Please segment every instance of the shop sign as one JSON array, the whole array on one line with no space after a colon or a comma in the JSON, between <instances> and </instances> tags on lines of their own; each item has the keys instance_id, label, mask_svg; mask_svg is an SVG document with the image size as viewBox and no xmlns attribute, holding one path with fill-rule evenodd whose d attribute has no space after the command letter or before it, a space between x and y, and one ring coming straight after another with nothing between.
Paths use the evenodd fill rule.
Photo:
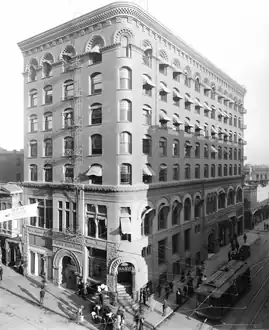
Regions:
<instances>
[{"instance_id":1,"label":"shop sign","mask_svg":"<svg viewBox=\"0 0 269 330\"><path fill-rule=\"evenodd\" d=\"M21 206L16 208L8 209L1 211L0 212L0 223L7 221L23 219L24 218L30 217L34 217L38 216L38 203L34 203L36 204L32 204Z\"/></svg>"},{"instance_id":2,"label":"shop sign","mask_svg":"<svg viewBox=\"0 0 269 330\"><path fill-rule=\"evenodd\" d=\"M51 230L48 229L48 230L41 228L32 227L28 226L27 229L28 234L32 234L42 236L50 236L51 234Z\"/></svg>"},{"instance_id":3,"label":"shop sign","mask_svg":"<svg viewBox=\"0 0 269 330\"><path fill-rule=\"evenodd\" d=\"M123 263L119 265L118 268L118 272L132 272L133 270L133 266L131 264L127 263Z\"/></svg>"},{"instance_id":4,"label":"shop sign","mask_svg":"<svg viewBox=\"0 0 269 330\"><path fill-rule=\"evenodd\" d=\"M85 245L93 248L97 248L99 249L106 250L107 246L107 243L104 241L100 241L96 239L92 238L85 238Z\"/></svg>"},{"instance_id":5,"label":"shop sign","mask_svg":"<svg viewBox=\"0 0 269 330\"><path fill-rule=\"evenodd\" d=\"M69 249L77 250L81 251L82 250L82 246L77 244L65 242L63 241L53 241L53 246Z\"/></svg>"}]
</instances>

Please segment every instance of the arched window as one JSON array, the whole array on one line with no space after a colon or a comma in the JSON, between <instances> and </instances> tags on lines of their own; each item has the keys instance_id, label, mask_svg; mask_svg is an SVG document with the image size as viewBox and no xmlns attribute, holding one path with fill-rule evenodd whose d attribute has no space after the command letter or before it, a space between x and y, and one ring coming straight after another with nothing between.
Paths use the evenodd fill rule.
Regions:
<instances>
[{"instance_id":1,"label":"arched window","mask_svg":"<svg viewBox=\"0 0 269 330\"><path fill-rule=\"evenodd\" d=\"M29 132L32 133L37 132L38 128L38 119L37 115L34 115L34 114L30 116L29 121Z\"/></svg>"},{"instance_id":2,"label":"arched window","mask_svg":"<svg viewBox=\"0 0 269 330\"><path fill-rule=\"evenodd\" d=\"M226 206L226 195L223 191L219 193L218 198L218 209L224 209Z\"/></svg>"},{"instance_id":3,"label":"arched window","mask_svg":"<svg viewBox=\"0 0 269 330\"><path fill-rule=\"evenodd\" d=\"M151 184L152 182L152 177L156 175L156 174L149 163L148 163L144 164L144 165L142 169L142 179L143 183L147 184Z\"/></svg>"},{"instance_id":4,"label":"arched window","mask_svg":"<svg viewBox=\"0 0 269 330\"><path fill-rule=\"evenodd\" d=\"M218 159L222 159L222 148L220 145L218 148Z\"/></svg>"},{"instance_id":5,"label":"arched window","mask_svg":"<svg viewBox=\"0 0 269 330\"><path fill-rule=\"evenodd\" d=\"M213 210L213 212L216 212L217 210L217 195L215 192L213 195L212 202L213 206L212 204Z\"/></svg>"},{"instance_id":6,"label":"arched window","mask_svg":"<svg viewBox=\"0 0 269 330\"><path fill-rule=\"evenodd\" d=\"M66 100L70 99L74 97L74 84L73 80L68 80L64 82L63 89L63 98Z\"/></svg>"},{"instance_id":7,"label":"arched window","mask_svg":"<svg viewBox=\"0 0 269 330\"><path fill-rule=\"evenodd\" d=\"M235 195L233 190L231 188L228 192L227 201L227 206L234 205L234 199Z\"/></svg>"},{"instance_id":8,"label":"arched window","mask_svg":"<svg viewBox=\"0 0 269 330\"><path fill-rule=\"evenodd\" d=\"M189 74L187 70L185 70L184 73L184 83L186 87L190 87L190 79Z\"/></svg>"},{"instance_id":9,"label":"arched window","mask_svg":"<svg viewBox=\"0 0 269 330\"><path fill-rule=\"evenodd\" d=\"M29 167L29 171L30 181L37 181L38 177L38 169L37 165L33 164L32 163Z\"/></svg>"},{"instance_id":10,"label":"arched window","mask_svg":"<svg viewBox=\"0 0 269 330\"><path fill-rule=\"evenodd\" d=\"M170 120L171 119L167 116L167 112L165 110L161 109L159 115L159 121L162 128L167 128L167 124Z\"/></svg>"},{"instance_id":11,"label":"arched window","mask_svg":"<svg viewBox=\"0 0 269 330\"><path fill-rule=\"evenodd\" d=\"M32 158L37 158L38 154L38 142L35 140L31 140L29 146L30 150L29 151L29 156Z\"/></svg>"},{"instance_id":12,"label":"arched window","mask_svg":"<svg viewBox=\"0 0 269 330\"><path fill-rule=\"evenodd\" d=\"M67 156L73 156L74 150L74 139L71 137L65 137L64 140L64 155Z\"/></svg>"},{"instance_id":13,"label":"arched window","mask_svg":"<svg viewBox=\"0 0 269 330\"><path fill-rule=\"evenodd\" d=\"M213 163L211 166L211 177L214 178L216 174L215 171L215 166Z\"/></svg>"},{"instance_id":14,"label":"arched window","mask_svg":"<svg viewBox=\"0 0 269 330\"><path fill-rule=\"evenodd\" d=\"M48 164L47 164L45 165L44 166L44 178L45 182L52 182L53 180L53 170L52 165Z\"/></svg>"},{"instance_id":15,"label":"arched window","mask_svg":"<svg viewBox=\"0 0 269 330\"><path fill-rule=\"evenodd\" d=\"M74 178L74 166L70 164L66 164L64 167L64 173L65 181L68 182L73 182Z\"/></svg>"},{"instance_id":16,"label":"arched window","mask_svg":"<svg viewBox=\"0 0 269 330\"><path fill-rule=\"evenodd\" d=\"M68 128L74 125L74 110L72 108L68 108L66 109L65 109L63 114L64 124L64 128Z\"/></svg>"},{"instance_id":17,"label":"arched window","mask_svg":"<svg viewBox=\"0 0 269 330\"><path fill-rule=\"evenodd\" d=\"M96 72L97 73L93 73L90 77L90 84L89 82L90 90L89 92L91 95L100 94L102 93L102 73Z\"/></svg>"},{"instance_id":18,"label":"arched window","mask_svg":"<svg viewBox=\"0 0 269 330\"><path fill-rule=\"evenodd\" d=\"M191 98L189 94L187 92L185 95L185 103L184 101L185 105L185 109L187 110L191 110L191 106L194 102Z\"/></svg>"},{"instance_id":19,"label":"arched window","mask_svg":"<svg viewBox=\"0 0 269 330\"><path fill-rule=\"evenodd\" d=\"M119 147L120 154L131 154L132 152L132 135L128 132L123 132L121 133L120 134L120 149Z\"/></svg>"},{"instance_id":20,"label":"arched window","mask_svg":"<svg viewBox=\"0 0 269 330\"><path fill-rule=\"evenodd\" d=\"M180 168L178 164L174 164L173 167L173 180L179 180L179 176L180 176L179 170Z\"/></svg>"},{"instance_id":21,"label":"arched window","mask_svg":"<svg viewBox=\"0 0 269 330\"><path fill-rule=\"evenodd\" d=\"M237 134L238 133L234 132L234 142L237 143Z\"/></svg>"},{"instance_id":22,"label":"arched window","mask_svg":"<svg viewBox=\"0 0 269 330\"><path fill-rule=\"evenodd\" d=\"M99 103L95 103L91 105L90 110L91 118L90 124L93 125L101 125L102 123L102 105Z\"/></svg>"},{"instance_id":23,"label":"arched window","mask_svg":"<svg viewBox=\"0 0 269 330\"><path fill-rule=\"evenodd\" d=\"M164 52L166 51L160 50L159 55L159 73L165 75L167 75L167 67L169 66L167 54Z\"/></svg>"},{"instance_id":24,"label":"arched window","mask_svg":"<svg viewBox=\"0 0 269 330\"><path fill-rule=\"evenodd\" d=\"M44 104L51 104L53 101L53 97L52 92L53 90L51 85L48 85L44 87Z\"/></svg>"},{"instance_id":25,"label":"arched window","mask_svg":"<svg viewBox=\"0 0 269 330\"><path fill-rule=\"evenodd\" d=\"M50 76L52 69L52 64L54 63L54 59L52 55L53 54L48 53L46 54L45 54L41 60L42 71L43 75L44 78L48 78Z\"/></svg>"},{"instance_id":26,"label":"arched window","mask_svg":"<svg viewBox=\"0 0 269 330\"><path fill-rule=\"evenodd\" d=\"M127 36L121 36L121 48L122 50L121 54L122 56L130 58L131 56L131 48L129 44L129 40Z\"/></svg>"},{"instance_id":27,"label":"arched window","mask_svg":"<svg viewBox=\"0 0 269 330\"><path fill-rule=\"evenodd\" d=\"M234 119L234 127L237 127L237 116L235 114Z\"/></svg>"},{"instance_id":28,"label":"arched window","mask_svg":"<svg viewBox=\"0 0 269 330\"><path fill-rule=\"evenodd\" d=\"M241 149L238 149L238 160L241 160L242 162L242 154Z\"/></svg>"},{"instance_id":29,"label":"arched window","mask_svg":"<svg viewBox=\"0 0 269 330\"><path fill-rule=\"evenodd\" d=\"M126 67L121 67L123 68L120 68L119 72L120 84L119 88L122 89L131 89L132 87L132 72L130 68Z\"/></svg>"},{"instance_id":30,"label":"arched window","mask_svg":"<svg viewBox=\"0 0 269 330\"><path fill-rule=\"evenodd\" d=\"M180 92L177 88L173 88L173 105L179 107L180 105L180 100L184 98L180 95Z\"/></svg>"},{"instance_id":31,"label":"arched window","mask_svg":"<svg viewBox=\"0 0 269 330\"><path fill-rule=\"evenodd\" d=\"M227 147L224 147L223 155L225 160L229 159L228 158L228 152Z\"/></svg>"},{"instance_id":32,"label":"arched window","mask_svg":"<svg viewBox=\"0 0 269 330\"><path fill-rule=\"evenodd\" d=\"M132 166L129 164L124 163L120 165L120 184L132 184Z\"/></svg>"},{"instance_id":33,"label":"arched window","mask_svg":"<svg viewBox=\"0 0 269 330\"><path fill-rule=\"evenodd\" d=\"M176 139L173 140L172 149L172 156L175 157L179 157L179 141Z\"/></svg>"},{"instance_id":34,"label":"arched window","mask_svg":"<svg viewBox=\"0 0 269 330\"><path fill-rule=\"evenodd\" d=\"M102 62L102 54L101 49L105 46L103 38L99 36L94 36L94 37L87 46L86 48L86 52L89 52L89 64L94 64Z\"/></svg>"},{"instance_id":35,"label":"arched window","mask_svg":"<svg viewBox=\"0 0 269 330\"><path fill-rule=\"evenodd\" d=\"M52 129L53 121L52 116L52 112L46 112L43 116L43 127L44 131L51 131Z\"/></svg>"},{"instance_id":36,"label":"arched window","mask_svg":"<svg viewBox=\"0 0 269 330\"><path fill-rule=\"evenodd\" d=\"M209 149L207 144L205 144L204 147L204 158L208 158L209 156Z\"/></svg>"},{"instance_id":37,"label":"arched window","mask_svg":"<svg viewBox=\"0 0 269 330\"><path fill-rule=\"evenodd\" d=\"M185 155L184 154L185 158L189 158L191 157L192 143L191 145L190 141L185 141L184 147Z\"/></svg>"},{"instance_id":38,"label":"arched window","mask_svg":"<svg viewBox=\"0 0 269 330\"><path fill-rule=\"evenodd\" d=\"M180 76L182 73L182 71L180 67L180 62L176 59L175 59L172 64L173 72L173 79L178 82L180 82Z\"/></svg>"},{"instance_id":39,"label":"arched window","mask_svg":"<svg viewBox=\"0 0 269 330\"><path fill-rule=\"evenodd\" d=\"M202 201L200 197L198 195L195 199L194 205L195 203L194 210L194 216L195 218L199 218L201 215L202 205Z\"/></svg>"},{"instance_id":40,"label":"arched window","mask_svg":"<svg viewBox=\"0 0 269 330\"><path fill-rule=\"evenodd\" d=\"M199 77L196 77L195 80L195 91L200 92L200 81Z\"/></svg>"},{"instance_id":41,"label":"arched window","mask_svg":"<svg viewBox=\"0 0 269 330\"><path fill-rule=\"evenodd\" d=\"M154 82L153 84L151 77L149 75L145 74L143 74L142 79L143 77L142 83L143 95L145 95L151 97L152 95L152 89L157 86L155 86Z\"/></svg>"},{"instance_id":42,"label":"arched window","mask_svg":"<svg viewBox=\"0 0 269 330\"><path fill-rule=\"evenodd\" d=\"M195 143L195 156L196 158L200 158L200 143L196 142L198 143Z\"/></svg>"},{"instance_id":43,"label":"arched window","mask_svg":"<svg viewBox=\"0 0 269 330\"><path fill-rule=\"evenodd\" d=\"M218 166L218 176L221 177L222 177L222 166L220 163Z\"/></svg>"},{"instance_id":44,"label":"arched window","mask_svg":"<svg viewBox=\"0 0 269 330\"><path fill-rule=\"evenodd\" d=\"M180 125L184 124L180 121L179 116L178 114L174 113L172 119L173 117L173 130L175 131L179 131Z\"/></svg>"},{"instance_id":45,"label":"arched window","mask_svg":"<svg viewBox=\"0 0 269 330\"><path fill-rule=\"evenodd\" d=\"M180 215L182 208L182 204L180 202L176 201L175 201L172 206L172 226L175 225L181 224L180 223Z\"/></svg>"},{"instance_id":46,"label":"arched window","mask_svg":"<svg viewBox=\"0 0 269 330\"><path fill-rule=\"evenodd\" d=\"M167 142L166 138L162 137L161 137L159 141L159 148L160 156L167 156Z\"/></svg>"},{"instance_id":47,"label":"arched window","mask_svg":"<svg viewBox=\"0 0 269 330\"><path fill-rule=\"evenodd\" d=\"M161 101L166 102L167 102L167 97L168 93L170 93L169 89L168 89L166 84L164 82L160 82L159 98Z\"/></svg>"},{"instance_id":48,"label":"arched window","mask_svg":"<svg viewBox=\"0 0 269 330\"><path fill-rule=\"evenodd\" d=\"M167 180L167 165L165 164L161 164L159 170L159 181L162 182L166 182Z\"/></svg>"},{"instance_id":49,"label":"arched window","mask_svg":"<svg viewBox=\"0 0 269 330\"><path fill-rule=\"evenodd\" d=\"M167 228L167 220L169 212L169 206L168 206L163 203L162 203L159 208L158 215L158 230L162 230Z\"/></svg>"},{"instance_id":50,"label":"arched window","mask_svg":"<svg viewBox=\"0 0 269 330\"><path fill-rule=\"evenodd\" d=\"M237 160L237 149L235 147L234 152L234 160Z\"/></svg>"},{"instance_id":51,"label":"arched window","mask_svg":"<svg viewBox=\"0 0 269 330\"><path fill-rule=\"evenodd\" d=\"M148 46L144 48L143 59L143 63L147 66L151 68L152 66L152 50L151 46Z\"/></svg>"},{"instance_id":52,"label":"arched window","mask_svg":"<svg viewBox=\"0 0 269 330\"><path fill-rule=\"evenodd\" d=\"M224 176L227 176L228 174L228 167L226 163L224 166Z\"/></svg>"},{"instance_id":53,"label":"arched window","mask_svg":"<svg viewBox=\"0 0 269 330\"><path fill-rule=\"evenodd\" d=\"M32 58L28 64L26 68L27 74L28 72L28 82L32 82L36 80L37 73L38 63L36 59L34 58Z\"/></svg>"},{"instance_id":54,"label":"arched window","mask_svg":"<svg viewBox=\"0 0 269 330\"><path fill-rule=\"evenodd\" d=\"M184 202L184 221L190 221L191 219L191 202L190 198L186 198Z\"/></svg>"},{"instance_id":55,"label":"arched window","mask_svg":"<svg viewBox=\"0 0 269 330\"><path fill-rule=\"evenodd\" d=\"M76 52L74 47L71 45L67 45L60 55L60 59L62 60L63 64L70 64L72 59L72 58L76 56Z\"/></svg>"},{"instance_id":56,"label":"arched window","mask_svg":"<svg viewBox=\"0 0 269 330\"><path fill-rule=\"evenodd\" d=\"M94 155L101 155L102 153L102 136L99 134L93 134L91 137L91 154Z\"/></svg>"},{"instance_id":57,"label":"arched window","mask_svg":"<svg viewBox=\"0 0 269 330\"><path fill-rule=\"evenodd\" d=\"M243 196L242 189L240 188L238 188L236 194L236 203L239 203L243 201Z\"/></svg>"},{"instance_id":58,"label":"arched window","mask_svg":"<svg viewBox=\"0 0 269 330\"><path fill-rule=\"evenodd\" d=\"M231 164L229 166L229 176L232 176L233 174L233 168Z\"/></svg>"},{"instance_id":59,"label":"arched window","mask_svg":"<svg viewBox=\"0 0 269 330\"><path fill-rule=\"evenodd\" d=\"M100 185L102 185L103 171L102 165L98 164L92 164L89 170L86 174L89 177L90 181L91 184Z\"/></svg>"},{"instance_id":60,"label":"arched window","mask_svg":"<svg viewBox=\"0 0 269 330\"><path fill-rule=\"evenodd\" d=\"M237 165L235 163L234 168L234 175L237 175Z\"/></svg>"},{"instance_id":61,"label":"arched window","mask_svg":"<svg viewBox=\"0 0 269 330\"><path fill-rule=\"evenodd\" d=\"M143 105L142 111L143 121L142 123L145 125L151 125L151 117L152 111L151 107L147 105Z\"/></svg>"},{"instance_id":62,"label":"arched window","mask_svg":"<svg viewBox=\"0 0 269 330\"><path fill-rule=\"evenodd\" d=\"M242 169L240 164L238 167L238 175L241 175Z\"/></svg>"},{"instance_id":63,"label":"arched window","mask_svg":"<svg viewBox=\"0 0 269 330\"><path fill-rule=\"evenodd\" d=\"M229 160L232 160L232 148L229 148Z\"/></svg>"},{"instance_id":64,"label":"arched window","mask_svg":"<svg viewBox=\"0 0 269 330\"><path fill-rule=\"evenodd\" d=\"M29 107L36 107L38 104L38 94L36 89L32 89L31 91L30 89L29 96Z\"/></svg>"},{"instance_id":65,"label":"arched window","mask_svg":"<svg viewBox=\"0 0 269 330\"><path fill-rule=\"evenodd\" d=\"M132 122L132 104L130 100L125 99L120 101L119 118L120 121L123 121Z\"/></svg>"},{"instance_id":66,"label":"arched window","mask_svg":"<svg viewBox=\"0 0 269 330\"><path fill-rule=\"evenodd\" d=\"M195 166L195 179L200 179L200 166L201 165L197 164Z\"/></svg>"},{"instance_id":67,"label":"arched window","mask_svg":"<svg viewBox=\"0 0 269 330\"><path fill-rule=\"evenodd\" d=\"M143 139L142 140L142 150L143 154L147 155L151 155L152 151L152 139L150 135L144 135Z\"/></svg>"},{"instance_id":68,"label":"arched window","mask_svg":"<svg viewBox=\"0 0 269 330\"><path fill-rule=\"evenodd\" d=\"M147 236L152 235L153 231L153 221L155 214L155 210L149 207L146 207L144 211L142 212L141 217L141 235L143 236Z\"/></svg>"},{"instance_id":69,"label":"arched window","mask_svg":"<svg viewBox=\"0 0 269 330\"><path fill-rule=\"evenodd\" d=\"M53 146L52 139L48 139L50 138L44 140L44 156L47 157L52 157L53 151Z\"/></svg>"},{"instance_id":70,"label":"arched window","mask_svg":"<svg viewBox=\"0 0 269 330\"><path fill-rule=\"evenodd\" d=\"M208 178L209 176L209 167L206 163L204 166L204 178Z\"/></svg>"},{"instance_id":71,"label":"arched window","mask_svg":"<svg viewBox=\"0 0 269 330\"><path fill-rule=\"evenodd\" d=\"M185 176L184 174L185 180L190 180L191 178L191 168L189 164L186 164L184 170L185 174L184 172Z\"/></svg>"}]
</instances>

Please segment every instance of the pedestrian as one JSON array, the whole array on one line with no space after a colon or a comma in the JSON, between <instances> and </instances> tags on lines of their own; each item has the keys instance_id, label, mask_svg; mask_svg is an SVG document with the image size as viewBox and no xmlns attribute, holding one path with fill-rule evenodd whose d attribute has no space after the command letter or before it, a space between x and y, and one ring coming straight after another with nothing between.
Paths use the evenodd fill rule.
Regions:
<instances>
[{"instance_id":1,"label":"pedestrian","mask_svg":"<svg viewBox=\"0 0 269 330\"><path fill-rule=\"evenodd\" d=\"M163 316L165 316L167 307L167 301L168 300L164 299L163 306Z\"/></svg>"},{"instance_id":2,"label":"pedestrian","mask_svg":"<svg viewBox=\"0 0 269 330\"><path fill-rule=\"evenodd\" d=\"M3 277L3 268L4 267L0 266L0 281L2 281Z\"/></svg>"},{"instance_id":3,"label":"pedestrian","mask_svg":"<svg viewBox=\"0 0 269 330\"><path fill-rule=\"evenodd\" d=\"M183 292L185 299L187 297L187 293L188 289L186 283L183 288Z\"/></svg>"},{"instance_id":4,"label":"pedestrian","mask_svg":"<svg viewBox=\"0 0 269 330\"><path fill-rule=\"evenodd\" d=\"M148 304L146 304L147 298L146 294L147 296L147 294L145 289L143 289L143 304L146 305Z\"/></svg>"},{"instance_id":5,"label":"pedestrian","mask_svg":"<svg viewBox=\"0 0 269 330\"><path fill-rule=\"evenodd\" d=\"M183 269L181 272L180 281L183 282L185 281L185 274Z\"/></svg>"},{"instance_id":6,"label":"pedestrian","mask_svg":"<svg viewBox=\"0 0 269 330\"><path fill-rule=\"evenodd\" d=\"M84 306L82 305L78 308L76 318L77 325L78 324L83 320L83 310Z\"/></svg>"},{"instance_id":7,"label":"pedestrian","mask_svg":"<svg viewBox=\"0 0 269 330\"><path fill-rule=\"evenodd\" d=\"M247 238L247 236L245 232L243 237L244 241L244 244L246 244Z\"/></svg>"},{"instance_id":8,"label":"pedestrian","mask_svg":"<svg viewBox=\"0 0 269 330\"><path fill-rule=\"evenodd\" d=\"M176 303L177 305L181 305L182 301L182 293L180 288L178 288L176 292Z\"/></svg>"},{"instance_id":9,"label":"pedestrian","mask_svg":"<svg viewBox=\"0 0 269 330\"><path fill-rule=\"evenodd\" d=\"M169 286L166 285L165 290L165 299L168 300L169 298L169 296L170 292L168 291L170 291Z\"/></svg>"},{"instance_id":10,"label":"pedestrian","mask_svg":"<svg viewBox=\"0 0 269 330\"><path fill-rule=\"evenodd\" d=\"M145 318L142 316L140 319L139 330L144 330L144 326Z\"/></svg>"},{"instance_id":11,"label":"pedestrian","mask_svg":"<svg viewBox=\"0 0 269 330\"><path fill-rule=\"evenodd\" d=\"M140 311L138 310L135 315L134 318L136 329L139 329L139 327L141 316Z\"/></svg>"},{"instance_id":12,"label":"pedestrian","mask_svg":"<svg viewBox=\"0 0 269 330\"><path fill-rule=\"evenodd\" d=\"M170 294L171 293L173 293L173 289L174 285L172 281L169 283Z\"/></svg>"},{"instance_id":13,"label":"pedestrian","mask_svg":"<svg viewBox=\"0 0 269 330\"><path fill-rule=\"evenodd\" d=\"M42 307L44 303L45 291L43 287L40 291L40 304Z\"/></svg>"},{"instance_id":14,"label":"pedestrian","mask_svg":"<svg viewBox=\"0 0 269 330\"><path fill-rule=\"evenodd\" d=\"M143 299L143 290L141 287L140 291L139 302L142 303Z\"/></svg>"}]
</instances>

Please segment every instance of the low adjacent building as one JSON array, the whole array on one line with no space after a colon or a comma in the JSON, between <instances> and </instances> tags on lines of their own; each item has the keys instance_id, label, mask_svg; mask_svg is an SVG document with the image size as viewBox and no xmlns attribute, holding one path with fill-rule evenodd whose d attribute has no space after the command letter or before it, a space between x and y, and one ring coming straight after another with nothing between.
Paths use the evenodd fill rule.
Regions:
<instances>
[{"instance_id":1,"label":"low adjacent building","mask_svg":"<svg viewBox=\"0 0 269 330\"><path fill-rule=\"evenodd\" d=\"M0 182L23 182L24 178L24 150L22 149L18 151L17 150L9 151L2 148L0 148Z\"/></svg>"}]
</instances>

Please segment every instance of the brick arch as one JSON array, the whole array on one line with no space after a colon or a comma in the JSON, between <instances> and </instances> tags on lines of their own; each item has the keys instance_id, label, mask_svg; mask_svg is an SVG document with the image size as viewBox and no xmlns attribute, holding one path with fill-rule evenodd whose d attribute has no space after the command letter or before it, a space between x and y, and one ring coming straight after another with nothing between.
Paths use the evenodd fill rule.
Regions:
<instances>
[{"instance_id":1,"label":"brick arch","mask_svg":"<svg viewBox=\"0 0 269 330\"><path fill-rule=\"evenodd\" d=\"M237 185L235 189L236 194L238 190L239 189L243 189L241 185Z\"/></svg>"},{"instance_id":2,"label":"brick arch","mask_svg":"<svg viewBox=\"0 0 269 330\"><path fill-rule=\"evenodd\" d=\"M196 192L193 197L193 201L195 201L196 197L200 197L198 198L203 199L202 194L200 192Z\"/></svg>"},{"instance_id":3,"label":"brick arch","mask_svg":"<svg viewBox=\"0 0 269 330\"><path fill-rule=\"evenodd\" d=\"M28 72L29 72L30 68L33 67L36 69L38 68L38 62L36 58L31 58L26 66L25 71Z\"/></svg>"},{"instance_id":4,"label":"brick arch","mask_svg":"<svg viewBox=\"0 0 269 330\"><path fill-rule=\"evenodd\" d=\"M134 43L134 33L129 29L123 28L125 29L121 29L115 32L113 36L113 43L116 44L121 42L121 37L127 37L130 43Z\"/></svg>"},{"instance_id":5,"label":"brick arch","mask_svg":"<svg viewBox=\"0 0 269 330\"><path fill-rule=\"evenodd\" d=\"M143 51L145 49L152 49L153 51L153 47L150 41L146 39L142 41L142 47Z\"/></svg>"},{"instance_id":6,"label":"brick arch","mask_svg":"<svg viewBox=\"0 0 269 330\"><path fill-rule=\"evenodd\" d=\"M161 204L165 204L165 206L169 206L170 208L170 203L168 199L166 198L161 198L156 204L156 211L158 212L159 209Z\"/></svg>"},{"instance_id":7,"label":"brick arch","mask_svg":"<svg viewBox=\"0 0 269 330\"><path fill-rule=\"evenodd\" d=\"M85 50L85 52L89 52L92 48L94 46L98 44L100 45L100 48L102 48L106 46L106 43L104 37L100 35L96 34L97 35L93 35L90 40L86 43Z\"/></svg>"},{"instance_id":8,"label":"brick arch","mask_svg":"<svg viewBox=\"0 0 269 330\"><path fill-rule=\"evenodd\" d=\"M115 258L112 260L108 268L108 274L115 276L117 275L118 266L122 263L129 263L133 265L136 273L138 267L137 262L134 257L125 255L122 255L122 256Z\"/></svg>"},{"instance_id":9,"label":"brick arch","mask_svg":"<svg viewBox=\"0 0 269 330\"><path fill-rule=\"evenodd\" d=\"M191 203L192 206L193 204L193 200L192 196L188 193L184 195L182 202L183 206L184 206L185 201L188 197L190 199Z\"/></svg>"},{"instance_id":10,"label":"brick arch","mask_svg":"<svg viewBox=\"0 0 269 330\"><path fill-rule=\"evenodd\" d=\"M226 193L226 192L224 188L222 187L221 187L217 189L217 195L219 195L222 191L225 195Z\"/></svg>"},{"instance_id":11,"label":"brick arch","mask_svg":"<svg viewBox=\"0 0 269 330\"><path fill-rule=\"evenodd\" d=\"M155 210L156 213L157 211L156 205L152 202L148 200L148 201L142 203L138 209L138 212L137 217L140 222L142 218L141 216L143 212L148 207L149 207Z\"/></svg>"},{"instance_id":12,"label":"brick arch","mask_svg":"<svg viewBox=\"0 0 269 330\"><path fill-rule=\"evenodd\" d=\"M57 269L58 267L59 269L60 264L65 256L70 257L74 264L77 269L77 272L80 273L82 272L82 268L78 259L74 253L69 250L61 249L59 249L55 254L53 260L53 268Z\"/></svg>"},{"instance_id":13,"label":"brick arch","mask_svg":"<svg viewBox=\"0 0 269 330\"><path fill-rule=\"evenodd\" d=\"M176 201L180 203L181 204L182 204L182 200L180 196L176 195L177 196L172 196L170 203L172 207L173 205Z\"/></svg>"}]
</instances>

